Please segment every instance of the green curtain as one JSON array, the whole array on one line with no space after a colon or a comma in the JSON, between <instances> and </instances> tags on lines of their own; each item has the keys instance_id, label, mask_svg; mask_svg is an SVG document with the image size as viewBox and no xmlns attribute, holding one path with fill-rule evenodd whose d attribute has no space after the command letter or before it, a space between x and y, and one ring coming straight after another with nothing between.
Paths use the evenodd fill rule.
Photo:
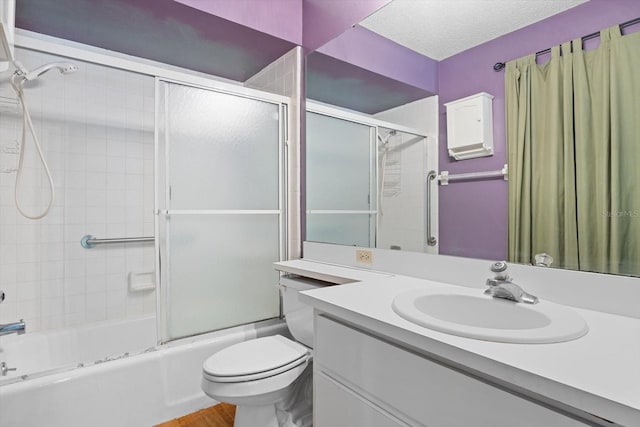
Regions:
<instances>
[{"instance_id":1,"label":"green curtain","mask_svg":"<svg viewBox=\"0 0 640 427\"><path fill-rule=\"evenodd\" d=\"M543 65L537 65L535 54L507 63L505 78L507 138L509 175L508 259L514 262L532 263L535 254L545 252L555 257L554 265L565 268L611 273L640 275L640 126L640 80L636 76L640 67L640 32L622 37L618 26L601 31L600 47L591 51L583 51L581 38L552 48L551 59Z\"/></svg>"}]
</instances>

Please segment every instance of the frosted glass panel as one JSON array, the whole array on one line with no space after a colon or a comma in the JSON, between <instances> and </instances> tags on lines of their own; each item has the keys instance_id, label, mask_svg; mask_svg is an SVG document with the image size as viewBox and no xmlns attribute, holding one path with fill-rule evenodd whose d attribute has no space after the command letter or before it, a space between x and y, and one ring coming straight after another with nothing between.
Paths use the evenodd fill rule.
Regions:
<instances>
[{"instance_id":1,"label":"frosted glass panel","mask_svg":"<svg viewBox=\"0 0 640 427\"><path fill-rule=\"evenodd\" d=\"M313 214L307 214L307 231L306 240L337 244L367 247L374 247L375 243L370 236L375 228L375 216L367 214Z\"/></svg>"},{"instance_id":2,"label":"frosted glass panel","mask_svg":"<svg viewBox=\"0 0 640 427\"><path fill-rule=\"evenodd\" d=\"M372 182L375 182L372 176L371 139L371 127L315 113L307 113L307 145L306 149L307 169L307 209L316 210L370 210L371 201L375 199L375 195L371 195Z\"/></svg>"},{"instance_id":3,"label":"frosted glass panel","mask_svg":"<svg viewBox=\"0 0 640 427\"><path fill-rule=\"evenodd\" d=\"M170 240L168 307L168 338L173 339L279 316L279 298L277 288L278 274L273 267L273 262L279 259L279 215L255 215L172 215L169 220Z\"/></svg>"},{"instance_id":4,"label":"frosted glass panel","mask_svg":"<svg viewBox=\"0 0 640 427\"><path fill-rule=\"evenodd\" d=\"M280 105L168 82L159 82L157 146L157 172L158 248L161 266L162 341L167 341L276 317L280 314L279 297L277 289L278 274L273 268L273 262L280 260L283 241L281 202L282 138L280 130Z\"/></svg>"},{"instance_id":5,"label":"frosted glass panel","mask_svg":"<svg viewBox=\"0 0 640 427\"><path fill-rule=\"evenodd\" d=\"M279 105L202 89L166 83L168 90L168 100L166 105L169 147L169 178L171 189L171 199L170 204L172 209L278 209L279 165Z\"/></svg>"}]
</instances>

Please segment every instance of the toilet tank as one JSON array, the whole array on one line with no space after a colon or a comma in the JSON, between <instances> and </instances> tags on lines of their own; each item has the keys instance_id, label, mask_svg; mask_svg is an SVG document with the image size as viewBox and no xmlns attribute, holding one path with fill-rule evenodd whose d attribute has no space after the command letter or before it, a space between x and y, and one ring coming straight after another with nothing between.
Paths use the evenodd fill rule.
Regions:
<instances>
[{"instance_id":1,"label":"toilet tank","mask_svg":"<svg viewBox=\"0 0 640 427\"><path fill-rule=\"evenodd\" d=\"M312 279L296 276L282 276L280 281L282 296L283 311L287 325L294 339L300 343L310 348L313 348L313 308L299 301L299 292L319 288L329 285L328 283Z\"/></svg>"}]
</instances>

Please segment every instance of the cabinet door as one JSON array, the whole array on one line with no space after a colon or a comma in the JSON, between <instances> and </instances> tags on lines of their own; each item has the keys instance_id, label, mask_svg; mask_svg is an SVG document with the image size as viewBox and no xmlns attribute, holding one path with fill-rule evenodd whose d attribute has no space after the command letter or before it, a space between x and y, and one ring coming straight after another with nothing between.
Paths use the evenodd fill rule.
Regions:
<instances>
[{"instance_id":1,"label":"cabinet door","mask_svg":"<svg viewBox=\"0 0 640 427\"><path fill-rule=\"evenodd\" d=\"M453 147L477 144L483 143L483 121L482 100L478 98L464 102L451 107L447 112L447 117L451 119L448 124L448 130L454 133Z\"/></svg>"},{"instance_id":2,"label":"cabinet door","mask_svg":"<svg viewBox=\"0 0 640 427\"><path fill-rule=\"evenodd\" d=\"M322 316L316 316L315 327L315 370L324 372L344 385L394 416L416 426L443 427L586 427L585 423L528 400L442 364ZM369 425L361 423L352 425L364 427ZM329 410L320 406L319 410Z\"/></svg>"},{"instance_id":3,"label":"cabinet door","mask_svg":"<svg viewBox=\"0 0 640 427\"><path fill-rule=\"evenodd\" d=\"M322 373L317 373L314 377L314 427L408 427L408 426L361 397L337 383Z\"/></svg>"}]
</instances>

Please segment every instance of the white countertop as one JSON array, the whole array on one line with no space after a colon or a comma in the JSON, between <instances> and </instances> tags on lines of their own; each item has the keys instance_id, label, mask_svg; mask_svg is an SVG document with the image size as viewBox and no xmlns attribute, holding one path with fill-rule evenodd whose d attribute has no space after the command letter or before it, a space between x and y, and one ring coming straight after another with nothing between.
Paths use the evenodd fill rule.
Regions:
<instances>
[{"instance_id":1,"label":"white countertop","mask_svg":"<svg viewBox=\"0 0 640 427\"><path fill-rule=\"evenodd\" d=\"M581 315L589 325L589 332L581 338L569 342L549 344L508 344L465 338L438 332L414 324L398 316L391 308L392 300L401 292L428 287L456 286L427 280L356 269L304 260L281 262L278 269L291 268L293 273L308 277L322 273L341 278L353 283L304 292L301 297L304 302L323 312L345 320L380 335L468 369L556 401L626 426L640 426L640 319L614 315L584 309L570 308Z\"/></svg>"},{"instance_id":2,"label":"white countertop","mask_svg":"<svg viewBox=\"0 0 640 427\"><path fill-rule=\"evenodd\" d=\"M391 277L394 274L354 268L319 262L311 262L301 259L274 263L274 268L279 271L303 276L335 284L344 284Z\"/></svg>"}]
</instances>

